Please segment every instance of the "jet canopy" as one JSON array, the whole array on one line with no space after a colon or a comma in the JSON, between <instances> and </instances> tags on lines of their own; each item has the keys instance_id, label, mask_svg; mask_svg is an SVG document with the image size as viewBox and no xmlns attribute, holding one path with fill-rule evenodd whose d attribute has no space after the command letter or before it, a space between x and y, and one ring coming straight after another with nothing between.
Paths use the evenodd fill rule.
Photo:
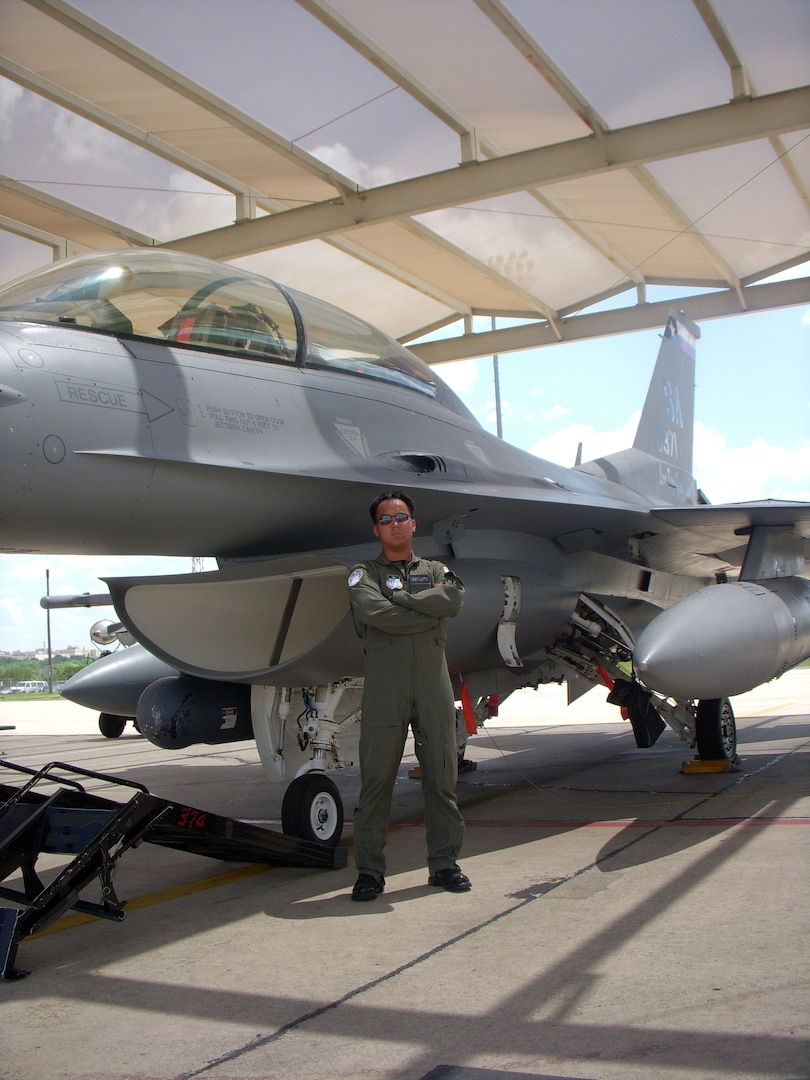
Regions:
<instances>
[{"instance_id":1,"label":"jet canopy","mask_svg":"<svg viewBox=\"0 0 810 1080\"><path fill-rule=\"evenodd\" d=\"M388 335L347 312L235 266L163 249L127 249L82 255L20 278L0 290L0 320L54 325L119 336L155 340L183 349L208 350L303 368L339 371L404 385L435 397L437 383L430 368Z\"/></svg>"}]
</instances>

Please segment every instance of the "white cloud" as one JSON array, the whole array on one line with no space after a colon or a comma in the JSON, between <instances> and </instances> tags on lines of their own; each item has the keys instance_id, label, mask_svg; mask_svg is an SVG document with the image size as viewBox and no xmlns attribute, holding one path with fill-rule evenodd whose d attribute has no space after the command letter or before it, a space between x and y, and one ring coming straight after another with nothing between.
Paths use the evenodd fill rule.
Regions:
<instances>
[{"instance_id":1,"label":"white cloud","mask_svg":"<svg viewBox=\"0 0 810 1080\"><path fill-rule=\"evenodd\" d=\"M54 117L53 126L54 144L52 148L56 157L64 163L86 162L91 163L104 162L105 171L122 173L128 166L129 144L104 128L67 111L59 110Z\"/></svg>"},{"instance_id":2,"label":"white cloud","mask_svg":"<svg viewBox=\"0 0 810 1080\"><path fill-rule=\"evenodd\" d=\"M0 140L6 141L14 137L17 107L23 98L24 92L22 87L5 79L0 79Z\"/></svg>"},{"instance_id":3,"label":"white cloud","mask_svg":"<svg viewBox=\"0 0 810 1080\"><path fill-rule=\"evenodd\" d=\"M0 599L0 629L11 628L16 627L22 619L24 614L24 607L19 593L12 593L6 592Z\"/></svg>"},{"instance_id":4,"label":"white cloud","mask_svg":"<svg viewBox=\"0 0 810 1080\"><path fill-rule=\"evenodd\" d=\"M800 439L792 447L774 446L759 437L746 446L729 448L723 435L696 422L694 449L694 472L700 487L712 502L733 502L769 498L810 501L810 439Z\"/></svg>"},{"instance_id":5,"label":"white cloud","mask_svg":"<svg viewBox=\"0 0 810 1080\"><path fill-rule=\"evenodd\" d=\"M478 369L475 360L464 360L444 363L436 368L441 379L445 382L462 398L471 391L478 378Z\"/></svg>"},{"instance_id":6,"label":"white cloud","mask_svg":"<svg viewBox=\"0 0 810 1080\"><path fill-rule=\"evenodd\" d=\"M160 186L166 189L159 192L145 191L137 193L137 228L160 239L193 234L202 231L231 224L234 218L235 208L233 197L198 177L179 169L173 169L167 177L160 178Z\"/></svg>"},{"instance_id":7,"label":"white cloud","mask_svg":"<svg viewBox=\"0 0 810 1080\"><path fill-rule=\"evenodd\" d=\"M802 438L792 446L775 446L758 437L743 447L729 447L724 435L696 421L695 426L693 470L697 483L712 503L744 502L770 498L810 502L810 439ZM575 459L578 443L583 443L582 460L588 461L632 446L638 422L637 412L622 428L600 433L590 426L581 424L570 425L536 442L530 449L537 456L564 465L571 465Z\"/></svg>"},{"instance_id":8,"label":"white cloud","mask_svg":"<svg viewBox=\"0 0 810 1080\"><path fill-rule=\"evenodd\" d=\"M106 593L106 586L100 577L175 574L191 572L191 559L174 558L115 556L111 557L51 555L19 556L0 556L0 651L25 651L44 647L47 637L48 614L40 605L40 599L47 593L46 570L50 570L50 596ZM71 645L90 647L89 629L99 618L115 618L112 607L57 609L50 613L53 646L55 650ZM205 560L205 570L216 569L212 560Z\"/></svg>"},{"instance_id":9,"label":"white cloud","mask_svg":"<svg viewBox=\"0 0 810 1080\"><path fill-rule=\"evenodd\" d=\"M601 433L590 425L575 423L559 430L539 440L530 447L530 452L547 460L570 467L575 462L578 444L582 443L582 461L591 460L629 447L634 439L639 417L639 412L633 414L623 427Z\"/></svg>"},{"instance_id":10,"label":"white cloud","mask_svg":"<svg viewBox=\"0 0 810 1080\"><path fill-rule=\"evenodd\" d=\"M389 167L372 166L355 157L348 147L341 143L334 144L318 146L311 151L312 156L318 159L344 176L349 177L362 187L371 188L394 182L399 176Z\"/></svg>"},{"instance_id":11,"label":"white cloud","mask_svg":"<svg viewBox=\"0 0 810 1080\"><path fill-rule=\"evenodd\" d=\"M570 410L566 407L560 404L556 404L550 409L543 413L542 417L543 421L550 421L559 419L570 414Z\"/></svg>"}]
</instances>

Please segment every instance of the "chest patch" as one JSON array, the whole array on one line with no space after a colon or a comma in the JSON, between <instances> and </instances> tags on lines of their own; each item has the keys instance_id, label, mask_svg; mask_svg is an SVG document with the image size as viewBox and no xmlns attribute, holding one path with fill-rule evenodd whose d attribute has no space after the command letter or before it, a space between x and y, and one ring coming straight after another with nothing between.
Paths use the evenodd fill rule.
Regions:
<instances>
[{"instance_id":1,"label":"chest patch","mask_svg":"<svg viewBox=\"0 0 810 1080\"><path fill-rule=\"evenodd\" d=\"M385 583L387 588L391 590L399 590L403 588L403 583L400 577L395 574L389 574Z\"/></svg>"},{"instance_id":2,"label":"chest patch","mask_svg":"<svg viewBox=\"0 0 810 1080\"><path fill-rule=\"evenodd\" d=\"M414 585L419 585L430 584L431 580L429 574L423 573L417 573L409 575L409 582Z\"/></svg>"}]
</instances>

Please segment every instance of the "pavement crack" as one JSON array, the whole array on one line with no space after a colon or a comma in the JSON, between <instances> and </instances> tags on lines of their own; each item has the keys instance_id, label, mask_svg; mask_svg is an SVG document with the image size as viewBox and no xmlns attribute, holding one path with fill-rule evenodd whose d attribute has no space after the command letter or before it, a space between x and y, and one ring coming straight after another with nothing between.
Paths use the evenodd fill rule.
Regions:
<instances>
[{"instance_id":1,"label":"pavement crack","mask_svg":"<svg viewBox=\"0 0 810 1080\"><path fill-rule=\"evenodd\" d=\"M230 1063L257 1049L271 1045L306 1024L369 992L430 960L456 945L507 918L571 878L566 878L531 886L508 898L518 898L517 903L432 948L378 977L354 988L338 998L299 1016L266 1035L259 1035L240 1046L207 1062L203 1066L177 1075L174 1080L192 1080L196 1077L202 1076L221 1065Z\"/></svg>"}]
</instances>

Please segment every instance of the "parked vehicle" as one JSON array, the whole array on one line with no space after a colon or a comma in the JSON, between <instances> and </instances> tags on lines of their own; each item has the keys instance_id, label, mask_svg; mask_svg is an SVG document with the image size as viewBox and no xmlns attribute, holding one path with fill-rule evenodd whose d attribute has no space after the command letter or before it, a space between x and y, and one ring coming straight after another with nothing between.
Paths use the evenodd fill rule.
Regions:
<instances>
[{"instance_id":1,"label":"parked vehicle","mask_svg":"<svg viewBox=\"0 0 810 1080\"><path fill-rule=\"evenodd\" d=\"M7 688L3 688L0 693L5 696L15 694L23 694L46 693L49 689L48 683L43 680L26 680Z\"/></svg>"}]
</instances>

